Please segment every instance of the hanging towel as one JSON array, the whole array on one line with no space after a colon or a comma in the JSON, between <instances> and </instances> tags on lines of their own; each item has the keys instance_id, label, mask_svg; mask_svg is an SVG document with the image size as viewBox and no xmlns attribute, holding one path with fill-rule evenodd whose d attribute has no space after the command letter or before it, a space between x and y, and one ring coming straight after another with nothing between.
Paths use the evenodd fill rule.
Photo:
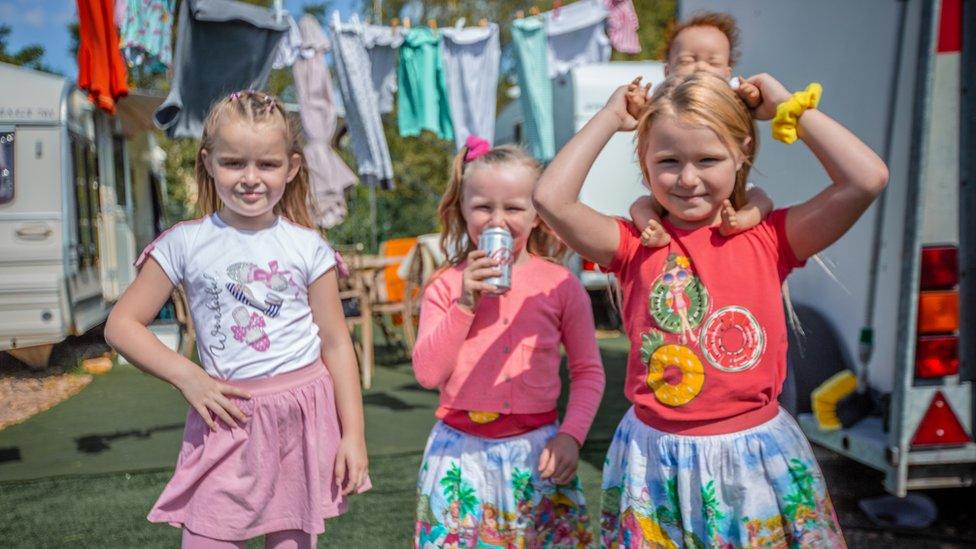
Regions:
<instances>
[{"instance_id":1,"label":"hanging towel","mask_svg":"<svg viewBox=\"0 0 976 549\"><path fill-rule=\"evenodd\" d=\"M272 58L279 41L289 26L285 20L276 23L273 11L233 0L182 0L180 9L173 81L169 95L154 115L156 125L167 132L168 137L186 137L199 138L202 134L204 120L212 104L218 99L234 91L245 89L265 90L272 65Z\"/></svg>"},{"instance_id":2,"label":"hanging towel","mask_svg":"<svg viewBox=\"0 0 976 549\"><path fill-rule=\"evenodd\" d=\"M452 127L439 37L428 27L417 27L410 30L400 48L400 58L398 72L398 123L401 136L417 136L424 129L430 130L442 139L453 139L454 135Z\"/></svg>"},{"instance_id":3,"label":"hanging towel","mask_svg":"<svg viewBox=\"0 0 976 549\"><path fill-rule=\"evenodd\" d=\"M640 53L641 47L637 33L639 26L638 18L632 0L605 0L605 5L608 10L607 28L612 46L619 52L631 54Z\"/></svg>"},{"instance_id":4,"label":"hanging towel","mask_svg":"<svg viewBox=\"0 0 976 549\"><path fill-rule=\"evenodd\" d=\"M77 83L79 88L87 91L89 99L100 108L110 113L115 113L116 100L128 94L127 70L119 49L119 39L116 29L114 15L114 0L78 0L79 28L79 45L77 55L77 61L79 69Z\"/></svg>"},{"instance_id":5,"label":"hanging towel","mask_svg":"<svg viewBox=\"0 0 976 549\"><path fill-rule=\"evenodd\" d=\"M364 39L370 59L371 65L372 84L377 95L379 109L381 113L389 113L393 111L394 97L397 91L397 50L404 41L406 31L399 27L369 25L364 27Z\"/></svg>"},{"instance_id":6,"label":"hanging towel","mask_svg":"<svg viewBox=\"0 0 976 549\"><path fill-rule=\"evenodd\" d=\"M556 10L544 13L548 32L548 48L549 74L551 78L567 73L574 67L586 64L605 62L609 60L611 52L610 42L604 30L604 24L608 12L602 0L581 0Z\"/></svg>"},{"instance_id":7,"label":"hanging towel","mask_svg":"<svg viewBox=\"0 0 976 549\"><path fill-rule=\"evenodd\" d=\"M150 73L164 73L172 64L171 38L173 19L174 0L117 0L116 5L116 21L119 22L120 43L124 57L130 66L142 66ZM122 14L118 13L119 7L123 7Z\"/></svg>"},{"instance_id":8,"label":"hanging towel","mask_svg":"<svg viewBox=\"0 0 976 549\"><path fill-rule=\"evenodd\" d=\"M488 141L493 142L496 108L496 98L500 59L499 30L497 25L493 23L486 28L476 27L460 29L446 28L442 30L443 63L448 90L449 103L457 150L461 148L469 135L476 135Z\"/></svg>"},{"instance_id":9,"label":"hanging towel","mask_svg":"<svg viewBox=\"0 0 976 549\"><path fill-rule=\"evenodd\" d=\"M308 166L316 221L320 227L328 229L342 222L347 212L344 194L345 189L357 183L357 178L330 146L337 124L337 119L333 104L333 94L328 67L325 63L325 53L331 48L331 44L314 16L305 14L297 25L300 34L301 47L292 67L296 91L300 107L300 114L306 141L304 152Z\"/></svg>"},{"instance_id":10,"label":"hanging towel","mask_svg":"<svg viewBox=\"0 0 976 549\"><path fill-rule=\"evenodd\" d=\"M293 66L300 54L303 42L301 33L294 19L289 14L285 18L288 27L288 31L280 41L274 55L272 66L275 70Z\"/></svg>"},{"instance_id":11,"label":"hanging towel","mask_svg":"<svg viewBox=\"0 0 976 549\"><path fill-rule=\"evenodd\" d=\"M377 98L372 88L370 62L366 49L361 25L333 25L333 50L339 86L345 111L345 119L360 177L367 183L373 185L379 184L386 189L393 189L393 172L387 143L377 103Z\"/></svg>"},{"instance_id":12,"label":"hanging towel","mask_svg":"<svg viewBox=\"0 0 976 549\"><path fill-rule=\"evenodd\" d=\"M546 162L554 156L554 141L552 85L549 75L546 28L544 19L540 16L535 16L514 20L511 30L516 60L516 67L520 91L520 102L523 118L525 140L531 153L538 161Z\"/></svg>"}]
</instances>

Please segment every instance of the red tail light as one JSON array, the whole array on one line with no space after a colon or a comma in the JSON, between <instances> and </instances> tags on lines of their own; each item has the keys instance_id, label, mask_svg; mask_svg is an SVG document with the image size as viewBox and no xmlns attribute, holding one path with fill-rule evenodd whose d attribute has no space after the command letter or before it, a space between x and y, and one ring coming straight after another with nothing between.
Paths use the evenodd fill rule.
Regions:
<instances>
[{"instance_id":1,"label":"red tail light","mask_svg":"<svg viewBox=\"0 0 976 549\"><path fill-rule=\"evenodd\" d=\"M939 247L927 247L922 249L921 273L920 286L921 290L946 289L956 286L958 282L958 249L953 246L941 246Z\"/></svg>"},{"instance_id":2,"label":"red tail light","mask_svg":"<svg viewBox=\"0 0 976 549\"><path fill-rule=\"evenodd\" d=\"M918 339L916 351L916 376L920 378L933 378L957 374L959 365L958 344L958 338L954 336L923 336Z\"/></svg>"},{"instance_id":3,"label":"red tail light","mask_svg":"<svg viewBox=\"0 0 976 549\"><path fill-rule=\"evenodd\" d=\"M963 445L968 443L971 439L961 424L941 391L936 391L931 403L916 431L911 443L912 447L928 447L952 445Z\"/></svg>"},{"instance_id":4,"label":"red tail light","mask_svg":"<svg viewBox=\"0 0 976 549\"><path fill-rule=\"evenodd\" d=\"M599 265L594 262L587 260L582 260L582 268L584 271L601 272Z\"/></svg>"}]
</instances>

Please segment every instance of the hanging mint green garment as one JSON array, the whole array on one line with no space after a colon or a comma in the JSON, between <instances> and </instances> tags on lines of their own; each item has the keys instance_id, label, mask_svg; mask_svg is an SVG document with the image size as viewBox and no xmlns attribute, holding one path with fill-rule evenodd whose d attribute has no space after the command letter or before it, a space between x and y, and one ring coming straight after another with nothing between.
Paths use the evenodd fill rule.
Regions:
<instances>
[{"instance_id":1,"label":"hanging mint green garment","mask_svg":"<svg viewBox=\"0 0 976 549\"><path fill-rule=\"evenodd\" d=\"M451 140L454 136L449 107L447 89L442 60L440 40L428 27L416 27L409 32L400 48L400 58L398 68L398 123L401 136L416 136L424 129L430 130L441 138Z\"/></svg>"},{"instance_id":2,"label":"hanging mint green garment","mask_svg":"<svg viewBox=\"0 0 976 549\"><path fill-rule=\"evenodd\" d=\"M555 154L554 138L552 86L548 68L548 38L544 21L540 15L515 20L512 25L512 37L515 50L517 74L521 93L520 100L524 124L524 134L530 152L537 159L544 162L550 160Z\"/></svg>"}]
</instances>

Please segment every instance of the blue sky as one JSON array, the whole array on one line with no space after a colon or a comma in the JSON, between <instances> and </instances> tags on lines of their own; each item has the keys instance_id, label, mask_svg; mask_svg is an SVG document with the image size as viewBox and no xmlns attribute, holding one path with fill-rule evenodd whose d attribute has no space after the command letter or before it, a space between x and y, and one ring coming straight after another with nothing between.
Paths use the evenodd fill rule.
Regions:
<instances>
[{"instance_id":1,"label":"blue sky","mask_svg":"<svg viewBox=\"0 0 976 549\"><path fill-rule=\"evenodd\" d=\"M75 60L69 52L70 40L67 25L77 19L77 2L73 0L0 0L0 22L10 26L12 30L9 40L9 50L15 51L29 44L41 44L45 49L44 63L72 78L76 75L77 68ZM303 5L311 3L320 3L315 0L284 0L285 8L293 14L300 14ZM351 12L352 7L360 4L355 0L334 0L331 4L343 14L344 18Z\"/></svg>"}]
</instances>

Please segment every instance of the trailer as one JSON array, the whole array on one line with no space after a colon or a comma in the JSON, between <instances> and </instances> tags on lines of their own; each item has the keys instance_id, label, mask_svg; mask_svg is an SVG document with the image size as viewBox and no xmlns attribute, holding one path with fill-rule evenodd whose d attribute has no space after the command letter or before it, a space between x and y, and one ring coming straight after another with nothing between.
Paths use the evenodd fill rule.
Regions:
<instances>
[{"instance_id":1,"label":"trailer","mask_svg":"<svg viewBox=\"0 0 976 549\"><path fill-rule=\"evenodd\" d=\"M53 345L72 335L80 335L104 322L114 302L133 279L136 250L149 243L164 226L162 154L153 137L150 115L163 98L135 91L119 102L115 116L96 109L68 78L1 63L0 76L4 91L0 96L0 313L0 348L35 368L45 366ZM172 346L179 347L179 330L172 327L157 330Z\"/></svg>"},{"instance_id":2,"label":"trailer","mask_svg":"<svg viewBox=\"0 0 976 549\"><path fill-rule=\"evenodd\" d=\"M801 89L813 80L824 84L821 108L853 131L884 158L891 174L886 191L847 234L820 255L828 269L809 266L791 275L788 286L805 334L791 337L790 362L795 381L798 421L811 441L885 473L884 489L900 497L913 489L971 486L976 472L976 445L973 441L974 324L971 310L960 316L960 294L972 299L973 230L960 203L972 204L972 184L960 184L960 75L973 75L974 67L961 71L962 0L828 0L817 2L754 0L732 3L715 0L682 0L679 5L679 18L703 9L731 13L739 22L742 38L740 74L770 73L791 89ZM802 146L787 146L766 138L761 145L753 178L781 206L807 198L825 186L828 178L811 153ZM811 414L810 392L836 371L861 368L878 412L848 427L832 431L821 430ZM768 124L763 124L761 135L768 136Z\"/></svg>"}]
</instances>

